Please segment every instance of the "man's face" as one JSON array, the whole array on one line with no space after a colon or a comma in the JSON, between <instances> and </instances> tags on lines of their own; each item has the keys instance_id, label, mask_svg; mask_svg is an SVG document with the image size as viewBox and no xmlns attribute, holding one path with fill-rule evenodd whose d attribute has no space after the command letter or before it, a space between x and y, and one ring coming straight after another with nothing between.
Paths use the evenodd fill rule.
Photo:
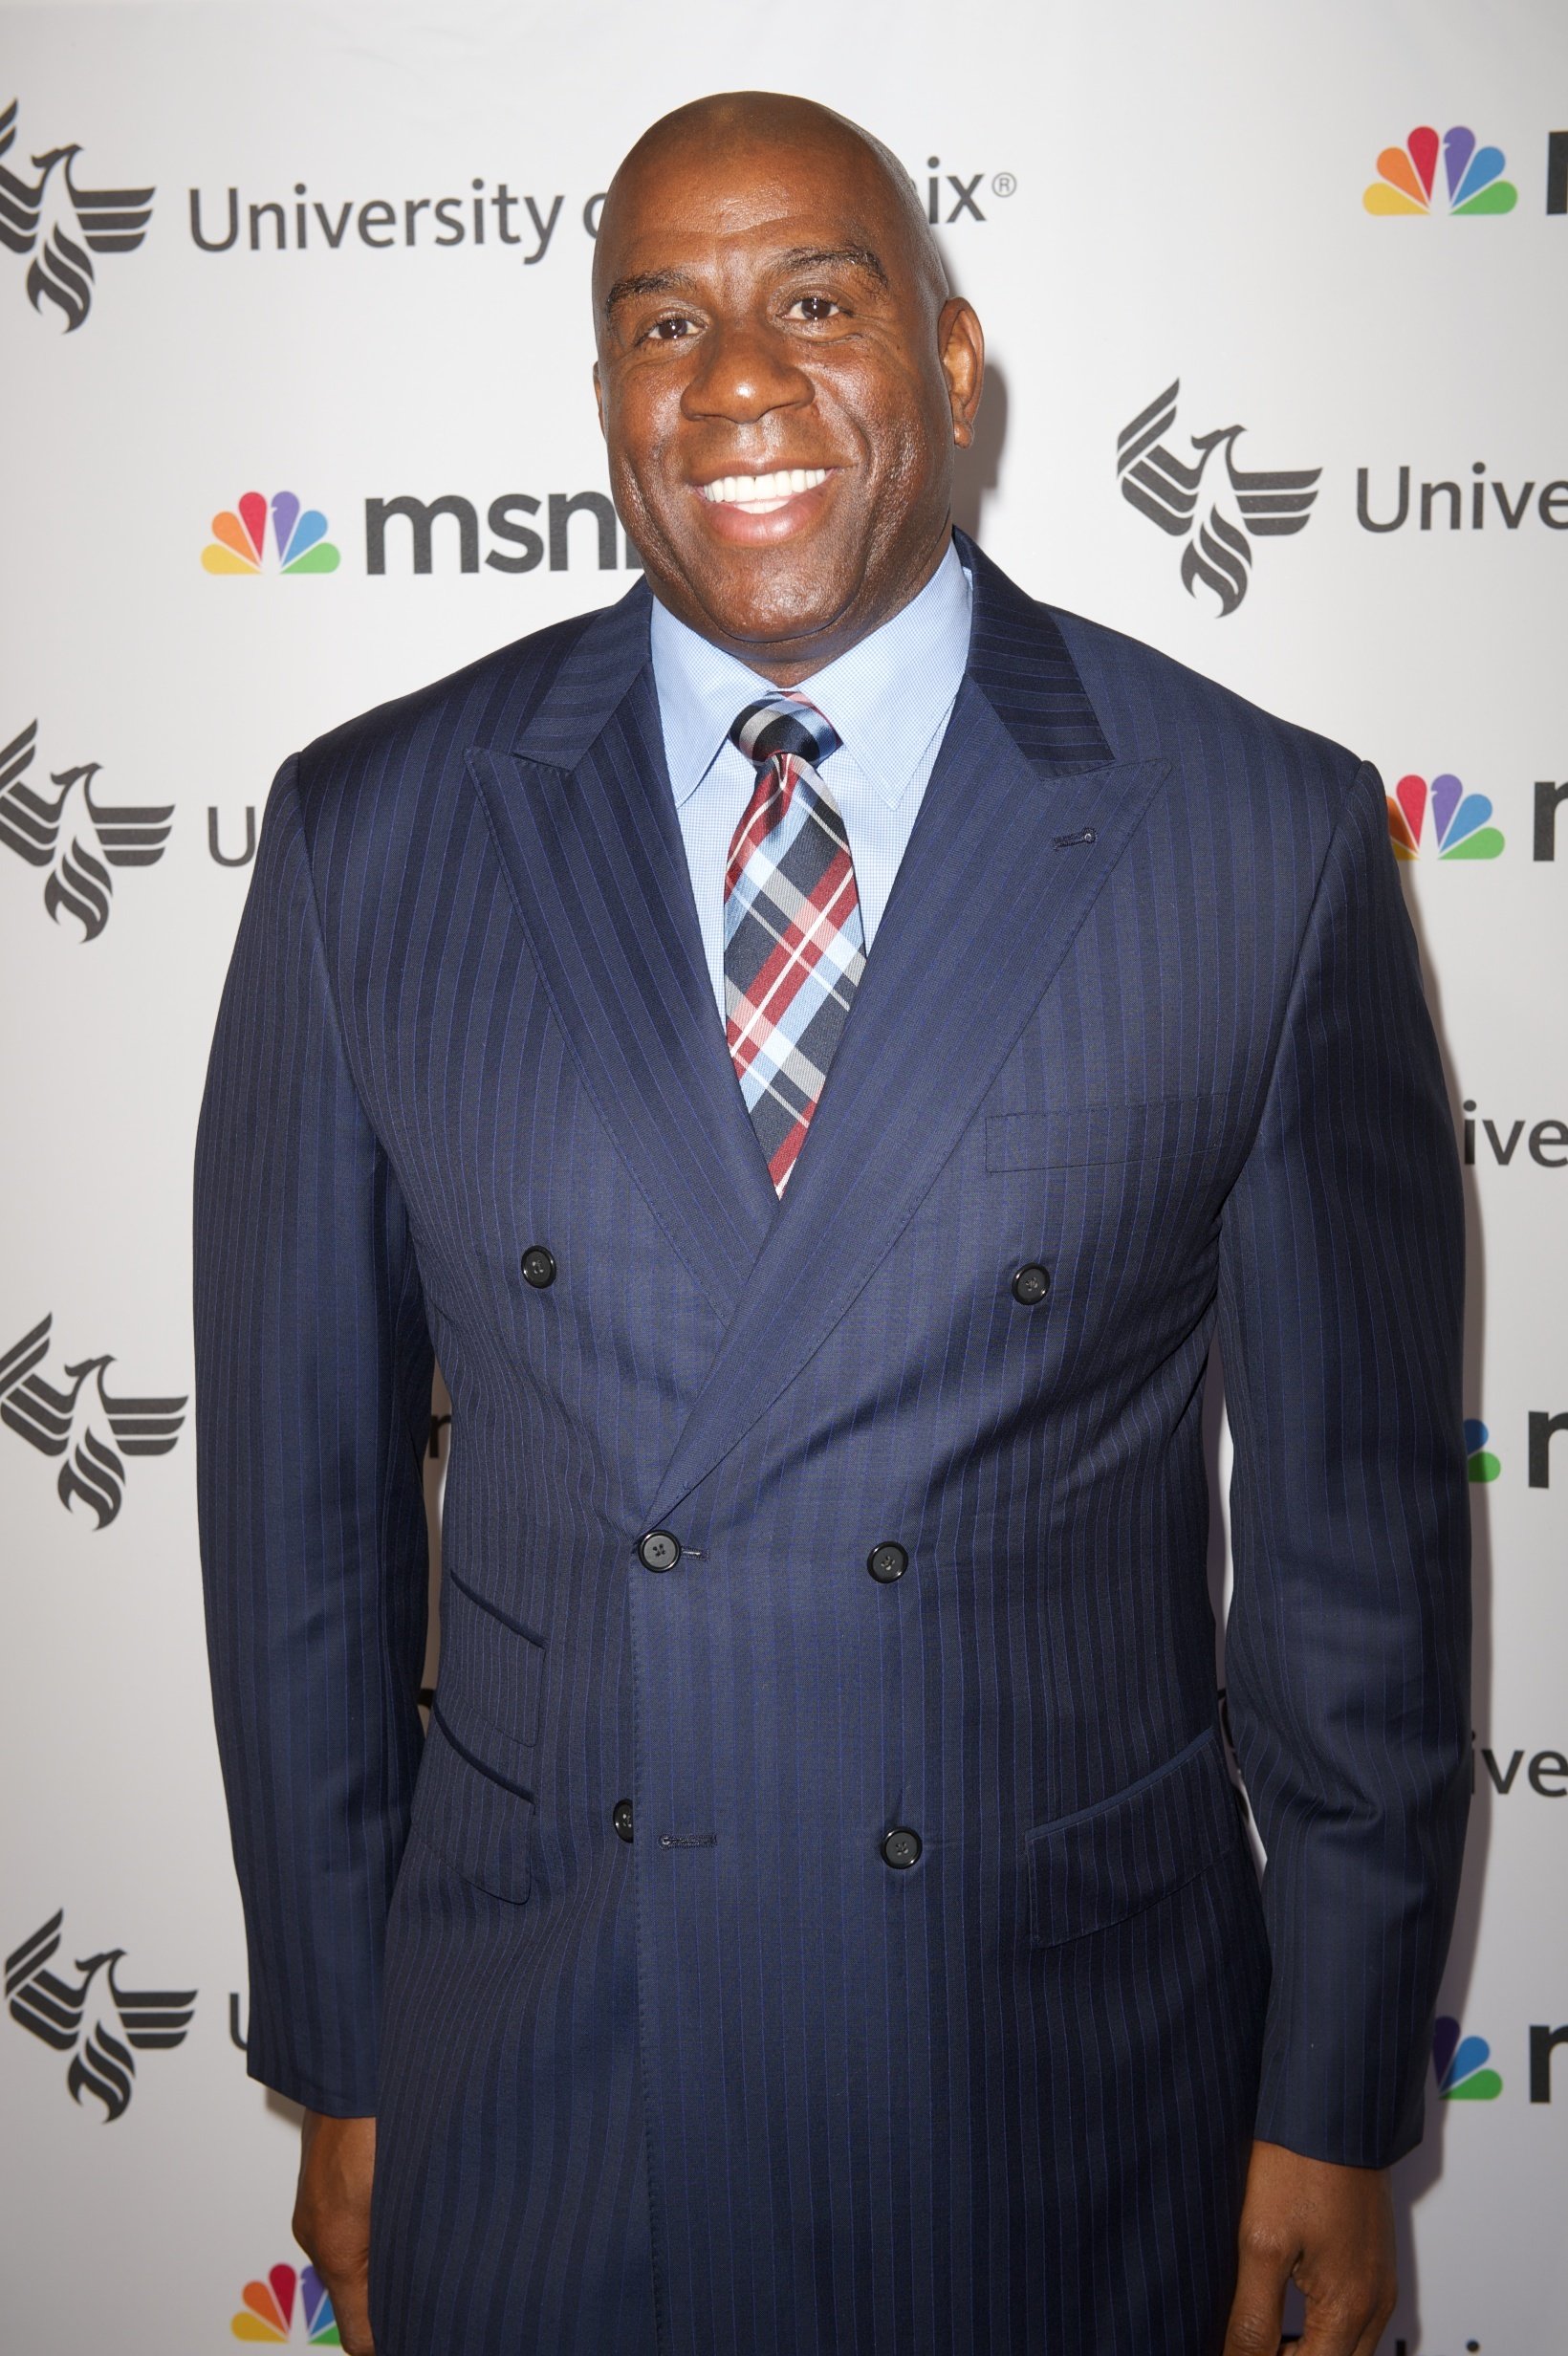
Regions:
<instances>
[{"instance_id":1,"label":"man's face","mask_svg":"<svg viewBox=\"0 0 1568 2356\"><path fill-rule=\"evenodd\" d=\"M596 382L617 503L656 591L684 621L775 678L804 677L898 610L932 572L947 541L954 441L967 441L980 385L979 328L966 303L941 300L919 232L873 155L857 141L786 127L780 138L688 137L630 161L606 209L594 269L600 342Z\"/></svg>"}]
</instances>

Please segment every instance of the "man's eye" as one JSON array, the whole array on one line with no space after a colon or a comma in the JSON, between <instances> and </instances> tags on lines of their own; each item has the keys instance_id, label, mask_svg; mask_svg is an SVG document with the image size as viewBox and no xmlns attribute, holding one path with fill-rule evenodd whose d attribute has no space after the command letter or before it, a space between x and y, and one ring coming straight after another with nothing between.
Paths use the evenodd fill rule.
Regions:
<instances>
[{"instance_id":1,"label":"man's eye","mask_svg":"<svg viewBox=\"0 0 1568 2356\"><path fill-rule=\"evenodd\" d=\"M790 316L797 316L813 323L822 323L842 309L832 298L819 294L808 294L797 298L791 307Z\"/></svg>"},{"instance_id":2,"label":"man's eye","mask_svg":"<svg viewBox=\"0 0 1568 2356\"><path fill-rule=\"evenodd\" d=\"M658 319L647 332L649 339L670 342L685 339L694 332L694 323L683 315L671 315Z\"/></svg>"}]
</instances>

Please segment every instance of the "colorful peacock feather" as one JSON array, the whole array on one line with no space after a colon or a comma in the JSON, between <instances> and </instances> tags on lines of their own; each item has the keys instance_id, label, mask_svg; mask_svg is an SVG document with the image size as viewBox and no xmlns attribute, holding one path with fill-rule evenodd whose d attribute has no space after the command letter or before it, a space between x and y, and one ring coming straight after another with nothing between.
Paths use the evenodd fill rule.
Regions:
<instances>
[{"instance_id":1,"label":"colorful peacock feather","mask_svg":"<svg viewBox=\"0 0 1568 2356\"><path fill-rule=\"evenodd\" d=\"M264 569L269 512L268 501L260 492L247 491L232 510L221 511L212 520L213 538L202 552L203 568L215 575L254 577ZM286 575L323 574L338 569L340 551L326 538L327 519L319 510L305 509L293 491L280 491L271 501L272 535L279 572Z\"/></svg>"},{"instance_id":2,"label":"colorful peacock feather","mask_svg":"<svg viewBox=\"0 0 1568 2356\"><path fill-rule=\"evenodd\" d=\"M288 2344L292 2337L297 2299L306 2345L338 2347L341 2344L326 2289L314 2266L308 2263L297 2276L292 2264L280 2263L271 2268L266 2279L247 2282L242 2294L242 2307L231 2319L230 2330L237 2340L272 2345Z\"/></svg>"},{"instance_id":3,"label":"colorful peacock feather","mask_svg":"<svg viewBox=\"0 0 1568 2356\"><path fill-rule=\"evenodd\" d=\"M1368 212L1380 216L1425 215L1436 210L1472 216L1504 214L1515 208L1517 187L1501 177L1507 161L1501 148L1478 145L1472 132L1463 125L1451 127L1441 139L1433 127L1423 124L1410 132L1405 145L1385 147L1377 158L1378 179L1364 189L1363 206ZM1445 185L1440 198L1437 188L1437 167L1441 157Z\"/></svg>"},{"instance_id":4,"label":"colorful peacock feather","mask_svg":"<svg viewBox=\"0 0 1568 2356\"><path fill-rule=\"evenodd\" d=\"M1402 777L1387 803L1389 832L1396 858L1412 862L1421 856L1423 835L1428 811L1438 859L1492 860L1505 849L1505 837L1492 823L1492 804L1486 796L1467 793L1458 777L1445 773L1428 781L1414 774Z\"/></svg>"},{"instance_id":5,"label":"colorful peacock feather","mask_svg":"<svg viewBox=\"0 0 1568 2356\"><path fill-rule=\"evenodd\" d=\"M1440 2100L1491 2101L1503 2092L1503 2079L1494 2068L1485 2066L1490 2061L1491 2049L1487 2040L1477 2036L1462 2036L1460 2021L1450 2017L1439 2017L1434 2026L1433 2058Z\"/></svg>"}]
</instances>

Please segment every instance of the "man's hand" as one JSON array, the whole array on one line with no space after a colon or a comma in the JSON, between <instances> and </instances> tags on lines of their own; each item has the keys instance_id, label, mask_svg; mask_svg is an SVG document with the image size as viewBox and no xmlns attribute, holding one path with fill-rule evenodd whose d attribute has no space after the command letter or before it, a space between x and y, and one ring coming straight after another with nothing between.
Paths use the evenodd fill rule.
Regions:
<instances>
[{"instance_id":1,"label":"man's hand","mask_svg":"<svg viewBox=\"0 0 1568 2356\"><path fill-rule=\"evenodd\" d=\"M334 2118L306 2109L303 2119L301 2163L293 2221L294 2234L319 2272L330 2296L345 2356L375 2356L368 2309L368 2268L372 2181L376 2137L375 2117Z\"/></svg>"},{"instance_id":2,"label":"man's hand","mask_svg":"<svg viewBox=\"0 0 1568 2356\"><path fill-rule=\"evenodd\" d=\"M1285 2288L1293 2280L1304 2295L1307 2323L1298 2356L1371 2356L1397 2302L1397 2269L1388 2171L1338 2165L1304 2157L1273 2143L1255 2142L1252 2149L1239 2234L1239 2270L1223 2356L1275 2356L1279 2348Z\"/></svg>"}]
</instances>

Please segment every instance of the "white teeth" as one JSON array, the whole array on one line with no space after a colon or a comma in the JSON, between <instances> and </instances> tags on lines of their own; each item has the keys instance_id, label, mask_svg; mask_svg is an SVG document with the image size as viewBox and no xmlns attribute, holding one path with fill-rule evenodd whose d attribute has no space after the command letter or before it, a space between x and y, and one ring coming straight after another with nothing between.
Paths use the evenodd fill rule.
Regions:
<instances>
[{"instance_id":1,"label":"white teeth","mask_svg":"<svg viewBox=\"0 0 1568 2356\"><path fill-rule=\"evenodd\" d=\"M830 469L795 469L756 476L730 476L700 487L703 496L711 503L735 505L750 513L770 513L795 497L825 481Z\"/></svg>"}]
</instances>

